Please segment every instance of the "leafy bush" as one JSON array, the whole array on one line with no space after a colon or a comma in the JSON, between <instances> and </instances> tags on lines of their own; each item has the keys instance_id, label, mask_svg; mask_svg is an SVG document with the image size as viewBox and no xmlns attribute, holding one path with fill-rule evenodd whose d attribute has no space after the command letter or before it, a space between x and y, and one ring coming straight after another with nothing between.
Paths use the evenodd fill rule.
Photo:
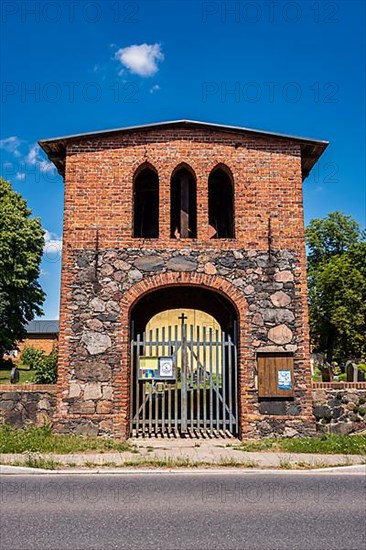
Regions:
<instances>
[{"instance_id":1,"label":"leafy bush","mask_svg":"<svg viewBox=\"0 0 366 550\"><path fill-rule=\"evenodd\" d=\"M44 352L42 350L38 350L31 346L26 346L23 350L21 354L21 360L22 364L29 367L29 369L37 368L39 362L42 358L44 356Z\"/></svg>"},{"instance_id":2,"label":"leafy bush","mask_svg":"<svg viewBox=\"0 0 366 550\"><path fill-rule=\"evenodd\" d=\"M347 377L346 373L343 373L338 376L338 381L346 382L347 381Z\"/></svg>"},{"instance_id":3,"label":"leafy bush","mask_svg":"<svg viewBox=\"0 0 366 550\"><path fill-rule=\"evenodd\" d=\"M55 347L49 355L45 355L42 351L42 355L38 358L34 380L35 384L55 384L57 380L57 348Z\"/></svg>"}]
</instances>

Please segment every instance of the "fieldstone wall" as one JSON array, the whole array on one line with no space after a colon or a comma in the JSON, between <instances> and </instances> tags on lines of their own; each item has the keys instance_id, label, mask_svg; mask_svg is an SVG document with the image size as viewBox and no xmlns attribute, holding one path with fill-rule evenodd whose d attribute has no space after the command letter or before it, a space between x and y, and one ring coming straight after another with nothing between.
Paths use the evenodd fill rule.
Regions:
<instances>
[{"instance_id":1,"label":"fieldstone wall","mask_svg":"<svg viewBox=\"0 0 366 550\"><path fill-rule=\"evenodd\" d=\"M317 431L344 435L366 430L366 383L364 388L360 389L348 388L341 389L337 388L313 389L312 393L313 403L313 412L316 419L316 425ZM29 387L21 385L9 386L4 385L0 390L0 422L19 428L29 425L41 426L45 424L53 424L56 402L56 386L35 386ZM285 437L306 436L312 428L308 424L295 418L283 420L269 416L257 422L256 427L258 437L272 437L276 435ZM74 433L98 435L98 428L85 418L75 425Z\"/></svg>"},{"instance_id":2,"label":"fieldstone wall","mask_svg":"<svg viewBox=\"0 0 366 550\"><path fill-rule=\"evenodd\" d=\"M313 401L313 413L317 422L317 430L337 434L346 434L366 430L366 383L365 388L361 389L345 388L347 389L334 389L330 388L324 389L314 389L312 393Z\"/></svg>"},{"instance_id":3,"label":"fieldstone wall","mask_svg":"<svg viewBox=\"0 0 366 550\"><path fill-rule=\"evenodd\" d=\"M5 387L0 386L0 422L8 424L14 427L20 428L30 424L40 426L47 424L52 425L54 412L56 407L56 386L33 386L33 389L22 385L15 385L9 388Z\"/></svg>"},{"instance_id":4,"label":"fieldstone wall","mask_svg":"<svg viewBox=\"0 0 366 550\"><path fill-rule=\"evenodd\" d=\"M298 260L291 251L275 251L270 254L262 251L195 251L159 250L129 249L127 250L109 250L100 253L98 257L98 269L95 265L96 251L82 251L76 256L73 298L74 302L74 316L73 333L77 338L73 344L82 343L90 355L97 355L105 352L112 347L113 335L120 310L120 297L136 283L153 274L170 272L195 272L222 276L241 291L247 302L253 347L264 351L275 345L277 351L296 351L298 342L296 315L302 298L295 293L296 268Z\"/></svg>"},{"instance_id":5,"label":"fieldstone wall","mask_svg":"<svg viewBox=\"0 0 366 550\"><path fill-rule=\"evenodd\" d=\"M311 415L311 404L304 410L306 392L308 387L309 367L305 360L307 346L304 337L303 296L300 260L294 252L286 250L268 252L252 250L191 250L128 248L130 249L84 250L73 252L73 273L69 273L71 302L66 313L66 324L72 328L68 335L67 368L63 370L60 391L62 397L58 417L59 431L70 432L115 435L113 419L122 414L126 418L127 410L121 410L121 392L128 396L128 388L121 389L121 357L127 354L126 336L128 332L125 326L121 326L121 303L125 294L136 285L158 275L186 273L203 274L229 282L239 293L245 305L245 344L251 355L250 375L242 382L248 387L248 405L251 414L262 415L255 385L255 352L293 352L295 360L295 397L287 402L280 415L288 417L293 431L300 434L309 429L308 425L300 420L295 424L291 422L292 416ZM270 431L275 435L287 427L287 419L281 418L279 423L261 426L261 418L248 420L248 407L241 412L247 423L244 435L250 436Z\"/></svg>"}]
</instances>

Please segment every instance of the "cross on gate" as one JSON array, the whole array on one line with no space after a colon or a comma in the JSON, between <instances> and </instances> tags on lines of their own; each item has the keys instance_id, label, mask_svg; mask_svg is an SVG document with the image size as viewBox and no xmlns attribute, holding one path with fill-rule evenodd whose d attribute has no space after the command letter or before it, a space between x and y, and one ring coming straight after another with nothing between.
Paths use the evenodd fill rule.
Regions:
<instances>
[{"instance_id":1,"label":"cross on gate","mask_svg":"<svg viewBox=\"0 0 366 550\"><path fill-rule=\"evenodd\" d=\"M183 313L185 312L182 312L181 316L178 317L179 320L181 320L181 323L183 326L185 319L186 321L188 317Z\"/></svg>"}]
</instances>

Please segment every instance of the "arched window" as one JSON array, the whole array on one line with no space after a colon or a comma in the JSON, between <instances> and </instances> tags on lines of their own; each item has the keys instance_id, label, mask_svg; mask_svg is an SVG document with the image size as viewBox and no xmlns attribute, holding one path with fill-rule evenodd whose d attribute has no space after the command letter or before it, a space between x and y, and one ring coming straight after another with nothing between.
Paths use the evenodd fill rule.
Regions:
<instances>
[{"instance_id":1,"label":"arched window","mask_svg":"<svg viewBox=\"0 0 366 550\"><path fill-rule=\"evenodd\" d=\"M159 234L159 181L157 173L149 166L139 171L135 177L134 184L134 219L133 236L137 238L158 238Z\"/></svg>"},{"instance_id":2,"label":"arched window","mask_svg":"<svg viewBox=\"0 0 366 550\"><path fill-rule=\"evenodd\" d=\"M211 238L234 238L234 198L233 183L231 178L225 170L221 168L216 168L210 174L208 183L209 191L209 221Z\"/></svg>"},{"instance_id":3,"label":"arched window","mask_svg":"<svg viewBox=\"0 0 366 550\"><path fill-rule=\"evenodd\" d=\"M184 167L177 170L173 175L171 181L171 238L197 238L197 215L196 192L196 181L192 172Z\"/></svg>"}]
</instances>

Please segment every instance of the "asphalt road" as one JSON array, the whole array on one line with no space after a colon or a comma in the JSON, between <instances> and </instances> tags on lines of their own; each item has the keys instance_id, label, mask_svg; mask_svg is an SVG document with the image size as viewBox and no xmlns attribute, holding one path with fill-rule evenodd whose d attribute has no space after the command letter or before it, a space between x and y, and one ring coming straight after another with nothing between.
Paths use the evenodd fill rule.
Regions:
<instances>
[{"instance_id":1,"label":"asphalt road","mask_svg":"<svg viewBox=\"0 0 366 550\"><path fill-rule=\"evenodd\" d=\"M228 473L159 474L3 476L1 482L1 550L132 549L185 549L225 549L358 550L366 549L366 480L364 475L339 475Z\"/></svg>"}]
</instances>

